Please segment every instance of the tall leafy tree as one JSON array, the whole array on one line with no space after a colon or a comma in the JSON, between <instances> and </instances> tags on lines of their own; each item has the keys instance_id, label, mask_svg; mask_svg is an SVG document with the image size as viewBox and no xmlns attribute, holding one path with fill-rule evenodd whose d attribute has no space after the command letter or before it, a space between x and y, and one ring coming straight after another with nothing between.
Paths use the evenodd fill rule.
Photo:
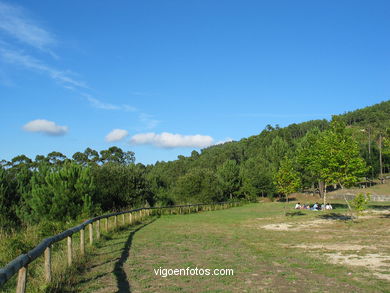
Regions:
<instances>
[{"instance_id":1,"label":"tall leafy tree","mask_svg":"<svg viewBox=\"0 0 390 293\"><path fill-rule=\"evenodd\" d=\"M285 196L286 202L287 204L288 200L288 196L292 193L298 191L301 186L301 180L298 172L294 169L294 165L292 160L287 157L285 157L281 163L281 165L278 171L275 176L275 183L277 191Z\"/></svg>"},{"instance_id":2,"label":"tall leafy tree","mask_svg":"<svg viewBox=\"0 0 390 293\"><path fill-rule=\"evenodd\" d=\"M260 154L256 157L251 157L240 166L240 176L242 185L241 186L240 193L244 195L246 199L251 201L255 201L258 196L273 195L275 191L275 188L273 182L273 167L268 160L264 159Z\"/></svg>"},{"instance_id":3,"label":"tall leafy tree","mask_svg":"<svg viewBox=\"0 0 390 293\"><path fill-rule=\"evenodd\" d=\"M116 163L120 164L125 165L133 164L135 161L135 157L134 152L129 151L125 152L120 148L115 146L113 146L106 150L102 150L100 153L100 159L102 163Z\"/></svg>"},{"instance_id":4,"label":"tall leafy tree","mask_svg":"<svg viewBox=\"0 0 390 293\"><path fill-rule=\"evenodd\" d=\"M239 191L241 183L239 173L240 169L236 161L232 160L227 160L225 163L217 168L217 177L219 185L224 196L224 198L228 198L232 199L235 194Z\"/></svg>"},{"instance_id":5,"label":"tall leafy tree","mask_svg":"<svg viewBox=\"0 0 390 293\"><path fill-rule=\"evenodd\" d=\"M333 120L329 129L319 134L318 138L307 150L307 158L305 162L307 168L318 180L321 193L326 201L326 187L330 184L339 184L342 188L345 186L350 186L356 183L359 179L367 170L364 160L360 156L359 144L354 140L350 129L346 128L345 124L339 119L336 116Z\"/></svg>"},{"instance_id":6,"label":"tall leafy tree","mask_svg":"<svg viewBox=\"0 0 390 293\"><path fill-rule=\"evenodd\" d=\"M191 170L187 173L178 179L174 188L173 191L175 203L179 204L182 203L208 203L222 200L221 194L218 188L218 183L217 178L215 174L212 170L208 169L202 169L196 168Z\"/></svg>"}]
</instances>

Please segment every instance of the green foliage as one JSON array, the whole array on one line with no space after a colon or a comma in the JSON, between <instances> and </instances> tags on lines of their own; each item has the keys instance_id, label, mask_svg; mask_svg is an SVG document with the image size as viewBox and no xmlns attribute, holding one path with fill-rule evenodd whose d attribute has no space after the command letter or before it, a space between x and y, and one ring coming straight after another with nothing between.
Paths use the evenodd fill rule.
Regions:
<instances>
[{"instance_id":1,"label":"green foliage","mask_svg":"<svg viewBox=\"0 0 390 293\"><path fill-rule=\"evenodd\" d=\"M255 201L258 196L262 196L275 193L273 182L273 178L272 167L267 160L260 156L257 157L249 159L242 164L240 168L240 174L242 185L240 191L240 193L244 195L246 199L251 201Z\"/></svg>"},{"instance_id":2,"label":"green foliage","mask_svg":"<svg viewBox=\"0 0 390 293\"><path fill-rule=\"evenodd\" d=\"M182 176L178 179L173 191L174 200L176 204L197 203L208 203L212 202L221 201L222 197L220 191L218 187L218 180L214 172L209 169L201 169L195 168L186 174Z\"/></svg>"},{"instance_id":3,"label":"green foliage","mask_svg":"<svg viewBox=\"0 0 390 293\"><path fill-rule=\"evenodd\" d=\"M116 163L124 165L129 165L134 163L135 161L135 157L134 152L129 151L125 153L122 149L115 146L113 146L106 150L101 151L100 154L100 161L104 163Z\"/></svg>"},{"instance_id":4,"label":"green foliage","mask_svg":"<svg viewBox=\"0 0 390 293\"><path fill-rule=\"evenodd\" d=\"M345 186L349 187L358 182L359 178L364 175L367 170L364 160L360 156L360 151L358 143L354 139L352 133L339 118L335 117L331 124L329 129L323 132L319 132L319 130L315 129L307 134L301 142L297 152L298 154L297 158L301 169L306 170L304 174L309 181L313 182L318 181L327 184L339 184L343 187Z\"/></svg>"},{"instance_id":5,"label":"green foliage","mask_svg":"<svg viewBox=\"0 0 390 293\"><path fill-rule=\"evenodd\" d=\"M294 192L298 191L301 185L301 181L298 173L294 169L292 160L286 157L285 157L283 161L282 160L281 165L278 171L275 176L275 184L278 192L286 196L287 199L288 195Z\"/></svg>"},{"instance_id":6,"label":"green foliage","mask_svg":"<svg viewBox=\"0 0 390 293\"><path fill-rule=\"evenodd\" d=\"M363 211L367 209L367 206L370 200L370 196L369 194L359 193L354 198L351 203L352 206L358 215L360 215Z\"/></svg>"},{"instance_id":7,"label":"green foliage","mask_svg":"<svg viewBox=\"0 0 390 293\"><path fill-rule=\"evenodd\" d=\"M223 199L224 200L233 198L233 195L237 195L241 185L239 173L240 169L235 160L227 160L224 164L218 167L216 172L217 176L218 183L222 193Z\"/></svg>"},{"instance_id":8,"label":"green foliage","mask_svg":"<svg viewBox=\"0 0 390 293\"><path fill-rule=\"evenodd\" d=\"M142 170L134 165L130 165L128 166L115 163L107 163L102 166L93 168L93 176L95 180L98 202L100 202L103 210L111 210L119 209L123 207L129 207L140 206L144 204L143 195L146 195L146 182Z\"/></svg>"},{"instance_id":9,"label":"green foliage","mask_svg":"<svg viewBox=\"0 0 390 293\"><path fill-rule=\"evenodd\" d=\"M33 174L31 181L31 193L23 195L29 214L26 218L37 223L43 219L58 220L73 219L79 216L83 213L90 215L93 213L93 209L90 198L94 196L95 192L95 186L89 168L84 168L76 163L67 162L63 166L57 170L47 166L41 166L40 171Z\"/></svg>"}]
</instances>

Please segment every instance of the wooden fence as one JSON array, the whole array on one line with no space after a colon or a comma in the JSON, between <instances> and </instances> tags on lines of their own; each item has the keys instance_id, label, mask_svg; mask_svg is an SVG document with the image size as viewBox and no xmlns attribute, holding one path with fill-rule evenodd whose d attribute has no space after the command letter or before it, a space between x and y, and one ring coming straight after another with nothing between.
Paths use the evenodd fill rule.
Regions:
<instances>
[{"instance_id":1,"label":"wooden fence","mask_svg":"<svg viewBox=\"0 0 390 293\"><path fill-rule=\"evenodd\" d=\"M20 255L9 263L3 268L0 269L0 288L13 276L18 272L16 291L18 293L24 293L26 290L28 265L43 254L44 260L45 282L50 283L52 278L51 257L51 248L53 244L62 240L67 239L67 265L71 267L73 258L72 253L72 237L75 233L80 232L80 243L79 247L81 256L85 255L85 230L88 226L89 244L92 245L95 238L99 240L101 232L101 220L105 219L105 231L108 232L109 228L109 218L114 217L114 228L118 228L118 216L122 216L122 225L126 224L126 222L130 225L141 220L147 216L158 214L182 214L203 211L208 211L227 208L234 206L238 206L240 202L225 202L223 203L183 205L168 207L159 207L141 208L99 216L85 221L81 224L54 236L45 239L34 248L25 254ZM125 214L128 214L128 222L126 219Z\"/></svg>"}]
</instances>

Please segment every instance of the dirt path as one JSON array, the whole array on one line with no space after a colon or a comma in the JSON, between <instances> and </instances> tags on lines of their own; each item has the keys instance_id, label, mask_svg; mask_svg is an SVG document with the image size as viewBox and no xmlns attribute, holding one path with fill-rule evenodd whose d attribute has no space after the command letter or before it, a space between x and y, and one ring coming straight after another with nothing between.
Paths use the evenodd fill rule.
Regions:
<instances>
[{"instance_id":1,"label":"dirt path","mask_svg":"<svg viewBox=\"0 0 390 293\"><path fill-rule=\"evenodd\" d=\"M78 285L75 291L84 292L131 292L131 287L127 273L128 269L128 265L127 263L134 238L137 232L154 222L156 219L151 220L136 226L132 226L121 230L116 233L111 233L108 235L103 235L103 241L97 245L97 250L92 256L91 261L86 266L84 274L80 277Z\"/></svg>"}]
</instances>

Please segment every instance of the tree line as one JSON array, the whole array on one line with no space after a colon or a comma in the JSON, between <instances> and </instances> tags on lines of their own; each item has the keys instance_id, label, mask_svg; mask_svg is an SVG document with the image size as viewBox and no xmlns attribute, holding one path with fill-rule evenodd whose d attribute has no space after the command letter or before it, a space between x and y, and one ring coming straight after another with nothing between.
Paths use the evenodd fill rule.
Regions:
<instances>
[{"instance_id":1,"label":"tree line","mask_svg":"<svg viewBox=\"0 0 390 293\"><path fill-rule=\"evenodd\" d=\"M298 190L305 191L318 191L323 197L329 187L343 188L384 176L389 170L390 156L390 139L389 128L390 102L383 103L334 117L332 121L322 120L315 120L283 127L269 125L258 135L192 152L190 156L178 156L177 160L166 162L158 162L152 165L135 164L135 153L114 146L99 152L90 148L76 153L70 158L59 152L53 152L45 156L39 155L33 160L24 155L18 156L9 161L0 161L0 226L4 228L17 227L46 220L53 221L63 221L74 219L80 216L87 217L108 211L134 207L222 201L242 199L255 200L260 196L272 197Z\"/></svg>"}]
</instances>

